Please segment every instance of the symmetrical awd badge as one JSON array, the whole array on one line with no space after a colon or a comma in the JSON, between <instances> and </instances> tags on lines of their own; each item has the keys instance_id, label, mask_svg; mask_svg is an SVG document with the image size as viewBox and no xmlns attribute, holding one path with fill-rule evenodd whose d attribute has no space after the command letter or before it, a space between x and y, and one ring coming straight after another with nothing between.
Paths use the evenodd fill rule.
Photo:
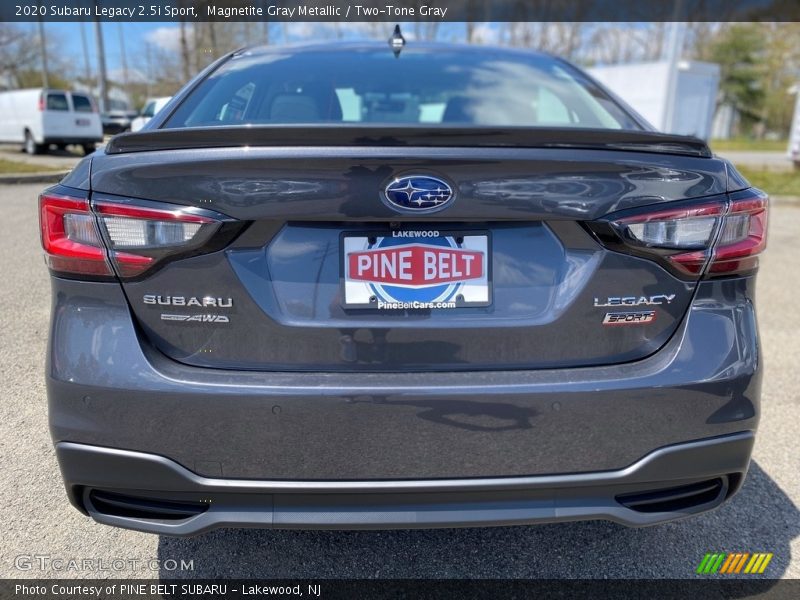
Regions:
<instances>
[{"instance_id":1,"label":"symmetrical awd badge","mask_svg":"<svg viewBox=\"0 0 800 600\"><path fill-rule=\"evenodd\" d=\"M405 211L420 212L439 210L453 200L454 196L452 187L444 181L435 177L424 175L411 175L395 178L385 187L384 194L387 201L392 207Z\"/></svg>"}]
</instances>

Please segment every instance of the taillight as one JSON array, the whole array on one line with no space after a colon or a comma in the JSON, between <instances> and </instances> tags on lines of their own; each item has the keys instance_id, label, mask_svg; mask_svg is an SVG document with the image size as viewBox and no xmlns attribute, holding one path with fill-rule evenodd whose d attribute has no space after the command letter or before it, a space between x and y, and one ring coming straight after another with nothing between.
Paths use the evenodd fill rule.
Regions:
<instances>
[{"instance_id":1,"label":"taillight","mask_svg":"<svg viewBox=\"0 0 800 600\"><path fill-rule=\"evenodd\" d=\"M40 196L42 240L49 267L56 273L77 275L110 276L116 274L123 278L138 277L170 258L217 250L225 245L240 228L242 224L210 211L121 198L114 202L104 197L89 204L89 200L46 193Z\"/></svg>"},{"instance_id":2,"label":"taillight","mask_svg":"<svg viewBox=\"0 0 800 600\"><path fill-rule=\"evenodd\" d=\"M168 255L178 253L201 244L209 239L220 226L220 221L210 217L192 213L189 209L177 207L171 210L108 202L102 200L95 203L95 210L107 241L111 257L115 264L120 275L124 277L133 277L144 273L158 260Z\"/></svg>"},{"instance_id":3,"label":"taillight","mask_svg":"<svg viewBox=\"0 0 800 600\"><path fill-rule=\"evenodd\" d=\"M41 112L45 110L45 101L44 92L41 92L39 96L37 106L38 111Z\"/></svg>"},{"instance_id":4,"label":"taillight","mask_svg":"<svg viewBox=\"0 0 800 600\"><path fill-rule=\"evenodd\" d=\"M751 189L734 195L727 199L646 212L636 212L608 222L609 231L604 231L602 224L592 228L601 240L611 247L656 260L681 277L696 278L703 274L708 277L749 273L758 267L758 255L765 249L768 197L758 190Z\"/></svg>"},{"instance_id":5,"label":"taillight","mask_svg":"<svg viewBox=\"0 0 800 600\"><path fill-rule=\"evenodd\" d=\"M758 195L733 199L724 220L720 235L715 245L713 257L707 271L708 276L718 276L743 273L755 270L758 266L758 256L766 247L768 207L768 197L760 192Z\"/></svg>"},{"instance_id":6,"label":"taillight","mask_svg":"<svg viewBox=\"0 0 800 600\"><path fill-rule=\"evenodd\" d=\"M699 275L708 259L710 249L725 207L723 202L692 207L664 210L632 216L612 222L612 226L620 235L625 243L643 249L659 250L658 256L673 263L674 267L688 275Z\"/></svg>"},{"instance_id":7,"label":"taillight","mask_svg":"<svg viewBox=\"0 0 800 600\"><path fill-rule=\"evenodd\" d=\"M55 272L69 274L95 276L113 276L113 271L107 260L101 237L87 199L51 194L41 194L40 199L40 221L42 245L45 251L45 257L48 267Z\"/></svg>"}]
</instances>

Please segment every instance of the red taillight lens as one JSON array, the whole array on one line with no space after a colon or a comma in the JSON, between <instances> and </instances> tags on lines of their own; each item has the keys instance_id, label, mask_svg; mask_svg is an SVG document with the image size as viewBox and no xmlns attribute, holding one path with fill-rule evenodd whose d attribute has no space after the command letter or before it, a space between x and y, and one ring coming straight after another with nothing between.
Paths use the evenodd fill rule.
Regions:
<instances>
[{"instance_id":1,"label":"red taillight lens","mask_svg":"<svg viewBox=\"0 0 800 600\"><path fill-rule=\"evenodd\" d=\"M45 251L46 262L49 268L56 272L96 276L112 276L113 272L107 260L95 219L90 210L88 200L64 196L43 194L40 198L40 221L42 244Z\"/></svg>"},{"instance_id":2,"label":"red taillight lens","mask_svg":"<svg viewBox=\"0 0 800 600\"><path fill-rule=\"evenodd\" d=\"M753 188L745 193L737 193L732 199L632 215L610 222L610 226L625 248L635 254L654 258L680 275L690 277L698 277L705 271L707 276L742 274L754 270L758 264L758 254L764 250L766 243L767 196Z\"/></svg>"},{"instance_id":3,"label":"red taillight lens","mask_svg":"<svg viewBox=\"0 0 800 600\"><path fill-rule=\"evenodd\" d=\"M152 266L154 259L151 257L119 252L113 252L112 256L116 263L117 269L121 277L134 277L143 273Z\"/></svg>"},{"instance_id":4,"label":"red taillight lens","mask_svg":"<svg viewBox=\"0 0 800 600\"><path fill-rule=\"evenodd\" d=\"M44 111L45 107L45 101L44 92L42 92L39 97L37 107L38 111L40 112Z\"/></svg>"},{"instance_id":5,"label":"red taillight lens","mask_svg":"<svg viewBox=\"0 0 800 600\"><path fill-rule=\"evenodd\" d=\"M768 199L763 193L754 197L734 199L726 216L719 236L715 245L713 257L707 271L709 276L720 276L748 272L756 269L758 265L758 256L766 247L768 204Z\"/></svg>"},{"instance_id":6,"label":"red taillight lens","mask_svg":"<svg viewBox=\"0 0 800 600\"><path fill-rule=\"evenodd\" d=\"M103 199L90 204L88 200L54 193L45 193L40 197L41 231L48 266L56 273L101 276L111 276L115 273L124 278L140 276L167 257L183 256L188 252L213 251L230 239L229 235L215 240L216 244L205 245L223 224L224 217L215 218L211 212L150 202L114 202Z\"/></svg>"}]
</instances>

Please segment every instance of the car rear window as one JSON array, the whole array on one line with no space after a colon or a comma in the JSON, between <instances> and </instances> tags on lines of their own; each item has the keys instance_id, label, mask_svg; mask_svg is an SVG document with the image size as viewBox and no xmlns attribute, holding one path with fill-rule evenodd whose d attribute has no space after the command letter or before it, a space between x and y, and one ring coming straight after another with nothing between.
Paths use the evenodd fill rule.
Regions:
<instances>
[{"instance_id":1,"label":"car rear window","mask_svg":"<svg viewBox=\"0 0 800 600\"><path fill-rule=\"evenodd\" d=\"M155 110L155 101L151 101L146 104L141 113L141 116L149 118L154 116Z\"/></svg>"},{"instance_id":2,"label":"car rear window","mask_svg":"<svg viewBox=\"0 0 800 600\"><path fill-rule=\"evenodd\" d=\"M386 47L378 49L351 48L346 50L276 50L234 57L209 76L183 101L164 126L168 128L268 124L309 124L338 122L354 125L439 125L602 128L615 129L641 129L640 125L617 103L576 69L559 60L538 54L485 49L405 49L398 58Z\"/></svg>"},{"instance_id":3,"label":"car rear window","mask_svg":"<svg viewBox=\"0 0 800 600\"><path fill-rule=\"evenodd\" d=\"M47 94L47 101L46 106L47 110L64 111L68 111L69 109L67 98L65 93L55 93L51 92Z\"/></svg>"},{"instance_id":4,"label":"car rear window","mask_svg":"<svg viewBox=\"0 0 800 600\"><path fill-rule=\"evenodd\" d=\"M93 107L90 99L86 96L73 94L72 96L74 109L77 112L84 112L89 113L93 112Z\"/></svg>"}]
</instances>

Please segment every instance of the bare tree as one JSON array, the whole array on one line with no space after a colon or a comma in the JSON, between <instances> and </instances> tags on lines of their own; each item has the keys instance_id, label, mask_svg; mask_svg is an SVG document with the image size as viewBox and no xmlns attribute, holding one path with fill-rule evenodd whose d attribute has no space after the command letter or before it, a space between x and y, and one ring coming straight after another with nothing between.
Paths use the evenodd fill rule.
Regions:
<instances>
[{"instance_id":1,"label":"bare tree","mask_svg":"<svg viewBox=\"0 0 800 600\"><path fill-rule=\"evenodd\" d=\"M185 21L182 17L179 22L180 33L181 65L183 78L187 81L190 77L191 71L191 55L186 31L187 27Z\"/></svg>"},{"instance_id":2,"label":"bare tree","mask_svg":"<svg viewBox=\"0 0 800 600\"><path fill-rule=\"evenodd\" d=\"M0 23L0 81L0 85L14 87L41 86L41 51L38 38L32 31L18 24ZM48 30L45 41L48 58L48 78L52 86L69 87L69 81L73 77L74 65L78 62L63 54L63 43L57 33Z\"/></svg>"},{"instance_id":3,"label":"bare tree","mask_svg":"<svg viewBox=\"0 0 800 600\"><path fill-rule=\"evenodd\" d=\"M21 70L34 68L39 61L36 39L17 25L6 23L0 23L0 74L12 85L18 85L17 81Z\"/></svg>"},{"instance_id":4,"label":"bare tree","mask_svg":"<svg viewBox=\"0 0 800 600\"><path fill-rule=\"evenodd\" d=\"M513 46L528 47L570 58L577 56L585 43L584 36L587 24L579 21L575 22L522 22L506 23L500 33L500 38L503 43Z\"/></svg>"},{"instance_id":5,"label":"bare tree","mask_svg":"<svg viewBox=\"0 0 800 600\"><path fill-rule=\"evenodd\" d=\"M219 49L217 41L216 29L216 25L214 21L208 21L207 26L209 45L209 49L211 54L213 58L219 57Z\"/></svg>"},{"instance_id":6,"label":"bare tree","mask_svg":"<svg viewBox=\"0 0 800 600\"><path fill-rule=\"evenodd\" d=\"M578 58L583 62L591 64L598 63L613 64L635 62L653 61L661 58L663 49L666 29L664 23L629 24L623 23L596 24Z\"/></svg>"}]
</instances>

